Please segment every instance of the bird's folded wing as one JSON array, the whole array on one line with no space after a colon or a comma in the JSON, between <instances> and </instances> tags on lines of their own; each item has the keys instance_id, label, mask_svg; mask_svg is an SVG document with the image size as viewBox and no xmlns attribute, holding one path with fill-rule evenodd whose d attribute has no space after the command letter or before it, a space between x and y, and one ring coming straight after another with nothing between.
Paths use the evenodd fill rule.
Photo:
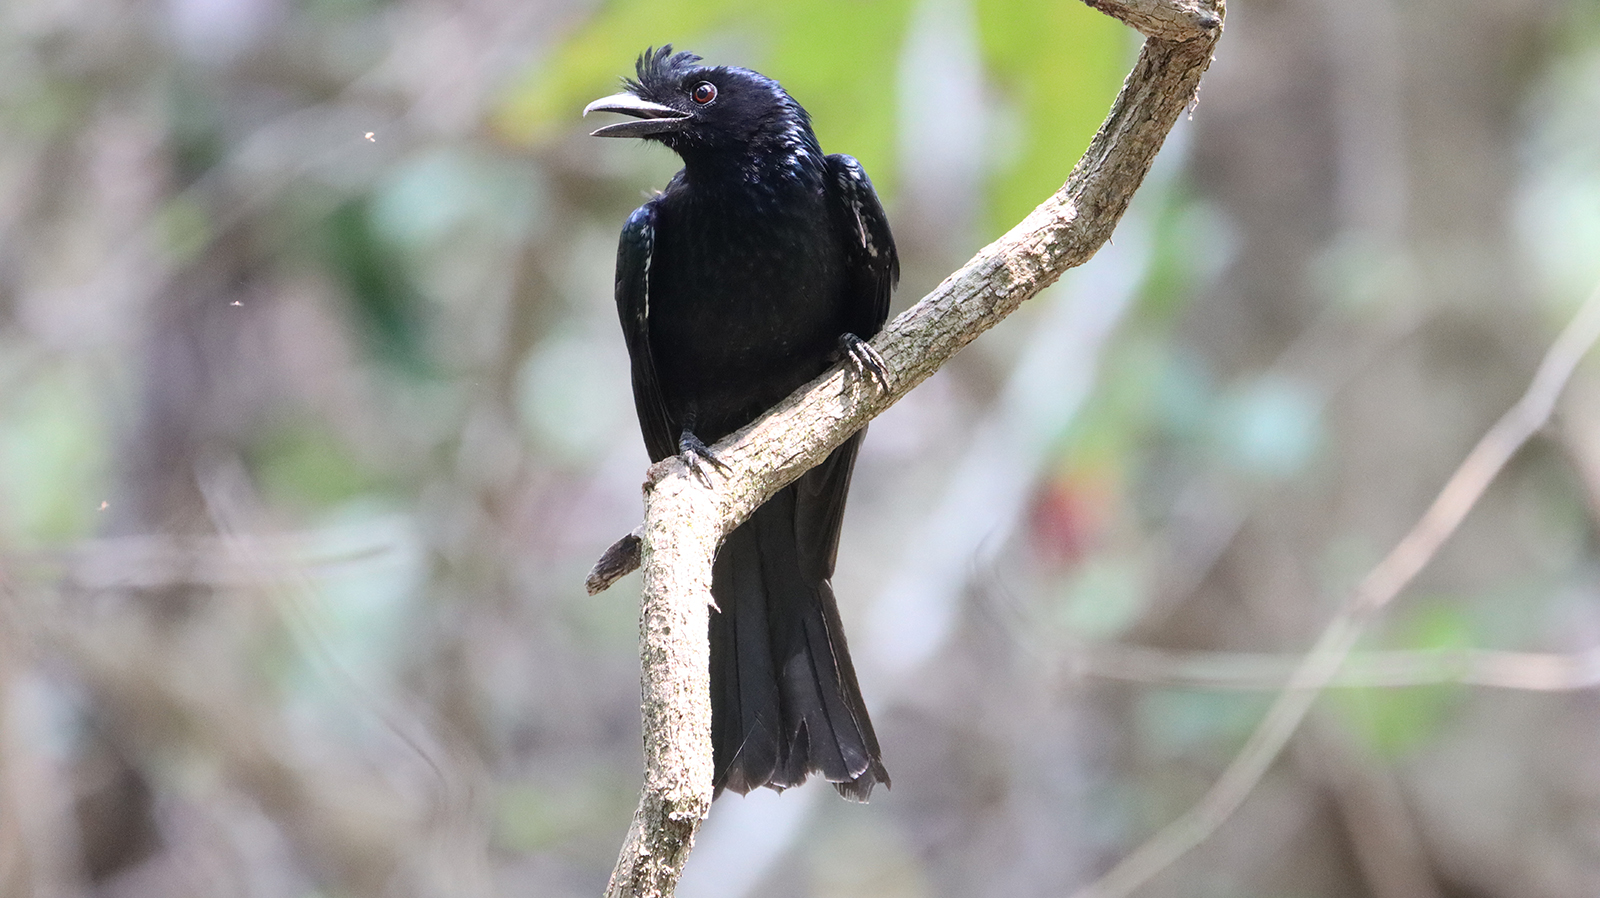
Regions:
<instances>
[{"instance_id":1,"label":"bird's folded wing","mask_svg":"<svg viewBox=\"0 0 1600 898\"><path fill-rule=\"evenodd\" d=\"M857 161L849 155L835 154L826 157L828 198L835 227L843 234L852 295L850 332L863 339L871 339L881 328L888 315L890 296L899 276L899 261L887 217L868 176Z\"/></svg>"},{"instance_id":2,"label":"bird's folded wing","mask_svg":"<svg viewBox=\"0 0 1600 898\"><path fill-rule=\"evenodd\" d=\"M615 294L617 309L631 363L632 384L637 414L650 458L654 463L676 453L677 438L669 418L651 351L649 335L649 306L650 268L655 244L656 226L655 204L652 200L634 211L622 230L617 259Z\"/></svg>"}]
</instances>

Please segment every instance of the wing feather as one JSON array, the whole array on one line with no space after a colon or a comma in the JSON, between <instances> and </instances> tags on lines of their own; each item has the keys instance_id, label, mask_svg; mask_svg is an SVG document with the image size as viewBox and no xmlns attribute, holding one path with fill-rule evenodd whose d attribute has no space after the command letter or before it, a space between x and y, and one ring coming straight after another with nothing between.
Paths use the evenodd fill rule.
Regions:
<instances>
[{"instance_id":1,"label":"wing feather","mask_svg":"<svg viewBox=\"0 0 1600 898\"><path fill-rule=\"evenodd\" d=\"M676 442L651 351L649 316L650 269L654 251L657 219L655 205L652 200L633 212L622 230L619 244L615 285L615 300L631 364L631 377L636 410L651 461L658 461L677 452Z\"/></svg>"},{"instance_id":2,"label":"wing feather","mask_svg":"<svg viewBox=\"0 0 1600 898\"><path fill-rule=\"evenodd\" d=\"M853 157L841 153L826 157L828 196L836 229L844 238L850 287L850 332L863 339L872 339L887 319L891 294L899 276L898 256L886 214L867 174Z\"/></svg>"}]
</instances>

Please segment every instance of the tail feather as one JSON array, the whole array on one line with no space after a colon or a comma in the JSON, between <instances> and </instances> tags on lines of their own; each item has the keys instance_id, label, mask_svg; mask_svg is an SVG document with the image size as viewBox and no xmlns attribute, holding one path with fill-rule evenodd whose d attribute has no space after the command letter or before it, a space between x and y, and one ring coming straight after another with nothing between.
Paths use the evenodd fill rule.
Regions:
<instances>
[{"instance_id":1,"label":"tail feather","mask_svg":"<svg viewBox=\"0 0 1600 898\"><path fill-rule=\"evenodd\" d=\"M712 614L710 636L712 665L713 737L717 792L725 786L743 794L770 781L780 761L779 727L780 719L777 681L769 674L772 664L760 553L754 549L754 533L741 528L730 535L714 566L713 593L721 610Z\"/></svg>"},{"instance_id":2,"label":"tail feather","mask_svg":"<svg viewBox=\"0 0 1600 898\"><path fill-rule=\"evenodd\" d=\"M779 790L802 783L810 772L822 773L844 796L865 801L876 783L890 783L848 653L834 595L829 583L844 493L858 438L837 450L834 457L765 504L724 542L714 566L713 593L720 610L713 612L711 626L713 727L716 789L730 788L741 793L763 785Z\"/></svg>"},{"instance_id":3,"label":"tail feather","mask_svg":"<svg viewBox=\"0 0 1600 898\"><path fill-rule=\"evenodd\" d=\"M823 582L821 589L820 615L808 622L808 633L812 634L812 655L814 663L833 662L819 681L832 683L832 688L823 692L829 701L826 707L849 780L829 778L837 784L842 794L851 795L844 787L854 782L860 790L859 799L865 801L875 782L890 783L880 759L880 749L863 701L830 585Z\"/></svg>"}]
</instances>

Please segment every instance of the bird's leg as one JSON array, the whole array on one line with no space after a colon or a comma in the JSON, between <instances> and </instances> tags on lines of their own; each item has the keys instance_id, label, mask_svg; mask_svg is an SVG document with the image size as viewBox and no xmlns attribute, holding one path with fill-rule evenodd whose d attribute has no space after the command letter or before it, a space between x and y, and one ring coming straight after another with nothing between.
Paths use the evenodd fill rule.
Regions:
<instances>
[{"instance_id":1,"label":"bird's leg","mask_svg":"<svg viewBox=\"0 0 1600 898\"><path fill-rule=\"evenodd\" d=\"M679 445L680 455L686 465L698 480L710 490L712 484L708 468L713 468L725 475L730 469L727 464L715 456L711 449L686 426L680 437Z\"/></svg>"},{"instance_id":2,"label":"bird's leg","mask_svg":"<svg viewBox=\"0 0 1600 898\"><path fill-rule=\"evenodd\" d=\"M881 387L884 392L890 392L889 370L885 361L875 348L854 334L847 332L839 337L839 352L847 359L858 376L870 379Z\"/></svg>"}]
</instances>

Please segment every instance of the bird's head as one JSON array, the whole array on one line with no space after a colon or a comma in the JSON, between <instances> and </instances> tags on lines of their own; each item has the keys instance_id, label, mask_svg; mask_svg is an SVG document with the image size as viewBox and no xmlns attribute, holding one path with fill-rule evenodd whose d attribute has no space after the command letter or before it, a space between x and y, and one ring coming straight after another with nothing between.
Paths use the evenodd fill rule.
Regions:
<instances>
[{"instance_id":1,"label":"bird's head","mask_svg":"<svg viewBox=\"0 0 1600 898\"><path fill-rule=\"evenodd\" d=\"M625 79L623 92L594 101L583 112L616 112L634 119L605 126L591 133L599 137L637 137L658 141L677 151L687 161L696 156L727 151L746 152L765 148L794 150L815 146L807 114L776 81L744 68L700 65L700 57L687 52L673 53L670 44L657 50L648 50L637 59L637 79Z\"/></svg>"}]
</instances>

